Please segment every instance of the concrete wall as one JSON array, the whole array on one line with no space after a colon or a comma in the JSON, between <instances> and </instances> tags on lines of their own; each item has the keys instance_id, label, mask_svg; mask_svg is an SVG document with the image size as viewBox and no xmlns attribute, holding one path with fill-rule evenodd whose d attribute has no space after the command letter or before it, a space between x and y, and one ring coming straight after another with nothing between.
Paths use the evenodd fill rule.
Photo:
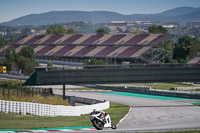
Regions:
<instances>
[{"instance_id":1,"label":"concrete wall","mask_svg":"<svg viewBox=\"0 0 200 133\"><path fill-rule=\"evenodd\" d=\"M136 82L143 83L148 83L169 82L196 82L200 81L200 68L198 67L173 67L168 66L152 67L146 67L142 66L144 67L121 68L115 68L115 67L102 69L98 68L93 69L71 70L49 71L36 71L36 73L32 75L30 79L25 82L25 85L51 85L72 84L95 84L116 83L132 83Z\"/></svg>"},{"instance_id":2,"label":"concrete wall","mask_svg":"<svg viewBox=\"0 0 200 133\"><path fill-rule=\"evenodd\" d=\"M42 104L34 103L24 102L8 101L0 100L0 112L21 114L25 114L23 115L29 114L39 116L48 116L52 117L61 116L79 116L83 114L87 114L93 111L93 109L100 110L104 110L109 108L110 106L109 101L106 101L104 102L91 105L79 106L72 106L54 105Z\"/></svg>"}]
</instances>

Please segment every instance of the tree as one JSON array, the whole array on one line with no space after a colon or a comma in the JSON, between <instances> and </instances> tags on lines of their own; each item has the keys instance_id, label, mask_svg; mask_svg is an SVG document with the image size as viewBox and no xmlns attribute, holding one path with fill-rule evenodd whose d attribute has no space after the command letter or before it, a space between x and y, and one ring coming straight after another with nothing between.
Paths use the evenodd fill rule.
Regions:
<instances>
[{"instance_id":1,"label":"tree","mask_svg":"<svg viewBox=\"0 0 200 133\"><path fill-rule=\"evenodd\" d=\"M97 29L96 33L99 34L108 34L108 31L107 30L103 28L98 28L100 29Z\"/></svg>"},{"instance_id":2,"label":"tree","mask_svg":"<svg viewBox=\"0 0 200 133\"><path fill-rule=\"evenodd\" d=\"M20 50L19 55L24 57L27 58L34 59L35 57L34 50L29 46L25 46L27 47L24 47Z\"/></svg>"},{"instance_id":3,"label":"tree","mask_svg":"<svg viewBox=\"0 0 200 133\"><path fill-rule=\"evenodd\" d=\"M51 25L47 30L46 32L47 34L56 35L62 35L66 33L66 29L64 27L60 26Z\"/></svg>"},{"instance_id":4,"label":"tree","mask_svg":"<svg viewBox=\"0 0 200 133\"><path fill-rule=\"evenodd\" d=\"M17 61L18 67L20 69L21 69L23 74L28 75L29 75L33 72L34 72L36 62L35 64L35 61L31 60L30 58L26 58L22 56L20 56Z\"/></svg>"},{"instance_id":5,"label":"tree","mask_svg":"<svg viewBox=\"0 0 200 133\"><path fill-rule=\"evenodd\" d=\"M53 67L53 65L51 61L50 60L47 64L47 67Z\"/></svg>"},{"instance_id":6,"label":"tree","mask_svg":"<svg viewBox=\"0 0 200 133\"><path fill-rule=\"evenodd\" d=\"M7 70L10 71L12 66L19 67L17 68L21 69L22 73L26 75L30 75L34 70L36 65L34 53L33 49L31 47L27 46L27 47L22 48L20 52L18 53L17 53L14 51L10 51L8 50L6 55L5 58L4 62L1 62L1 65L5 65L7 66Z\"/></svg>"},{"instance_id":7,"label":"tree","mask_svg":"<svg viewBox=\"0 0 200 133\"><path fill-rule=\"evenodd\" d=\"M69 34L76 34L75 30L73 28L69 28L71 29L68 29L66 33Z\"/></svg>"},{"instance_id":8,"label":"tree","mask_svg":"<svg viewBox=\"0 0 200 133\"><path fill-rule=\"evenodd\" d=\"M160 26L154 25L153 25L149 27L148 28L149 33L154 33L155 34L159 33L166 34L168 33L168 30L166 28L159 25Z\"/></svg>"},{"instance_id":9,"label":"tree","mask_svg":"<svg viewBox=\"0 0 200 133\"><path fill-rule=\"evenodd\" d=\"M86 60L83 62L87 65L104 65L108 64L107 60L99 60L95 58L90 58L92 59Z\"/></svg>"},{"instance_id":10,"label":"tree","mask_svg":"<svg viewBox=\"0 0 200 133\"><path fill-rule=\"evenodd\" d=\"M175 58L178 62L183 63L187 61L187 59L193 58L192 57L197 55L197 52L200 52L200 41L195 38L187 37L183 37L179 39L177 44L175 44L174 52L173 57L174 60Z\"/></svg>"},{"instance_id":11,"label":"tree","mask_svg":"<svg viewBox=\"0 0 200 133\"><path fill-rule=\"evenodd\" d=\"M140 30L139 32L137 29L133 31L133 34L139 35L140 34Z\"/></svg>"}]
</instances>

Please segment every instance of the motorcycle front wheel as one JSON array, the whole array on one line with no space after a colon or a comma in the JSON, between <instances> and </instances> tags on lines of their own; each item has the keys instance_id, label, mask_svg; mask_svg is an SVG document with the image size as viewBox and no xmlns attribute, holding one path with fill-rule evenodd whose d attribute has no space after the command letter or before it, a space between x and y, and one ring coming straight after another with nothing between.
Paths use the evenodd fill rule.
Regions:
<instances>
[{"instance_id":1,"label":"motorcycle front wheel","mask_svg":"<svg viewBox=\"0 0 200 133\"><path fill-rule=\"evenodd\" d=\"M117 127L112 121L111 124L111 128L115 130L116 128L117 130Z\"/></svg>"},{"instance_id":2,"label":"motorcycle front wheel","mask_svg":"<svg viewBox=\"0 0 200 133\"><path fill-rule=\"evenodd\" d=\"M93 126L98 130L102 130L104 127L104 125L101 121L97 120L93 120Z\"/></svg>"}]
</instances>

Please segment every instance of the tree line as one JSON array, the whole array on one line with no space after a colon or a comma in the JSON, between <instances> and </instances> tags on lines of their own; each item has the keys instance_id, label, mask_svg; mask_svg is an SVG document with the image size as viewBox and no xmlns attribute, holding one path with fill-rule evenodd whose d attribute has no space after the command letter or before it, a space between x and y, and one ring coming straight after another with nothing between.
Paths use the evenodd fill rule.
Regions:
<instances>
[{"instance_id":1,"label":"tree line","mask_svg":"<svg viewBox=\"0 0 200 133\"><path fill-rule=\"evenodd\" d=\"M2 65L6 66L8 71L11 71L12 67L18 68L21 72L21 73L25 75L29 75L33 73L35 69L35 66L38 65L39 65L35 60L35 56L34 51L30 46L26 46L21 49L19 53L16 53L14 49L13 51L8 50L5 56L5 60L1 60L0 63L1 67Z\"/></svg>"}]
</instances>

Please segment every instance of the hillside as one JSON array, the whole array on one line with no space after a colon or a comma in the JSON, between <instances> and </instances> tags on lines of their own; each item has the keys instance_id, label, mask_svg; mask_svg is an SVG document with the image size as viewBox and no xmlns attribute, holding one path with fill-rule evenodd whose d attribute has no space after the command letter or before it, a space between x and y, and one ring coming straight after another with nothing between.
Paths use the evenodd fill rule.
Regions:
<instances>
[{"instance_id":1,"label":"hillside","mask_svg":"<svg viewBox=\"0 0 200 133\"><path fill-rule=\"evenodd\" d=\"M30 25L46 25L58 23L63 23L75 21L79 21L95 23L105 23L116 20L118 21L120 20L127 21L131 19L131 20L136 21L142 21L163 22L178 22L182 24L184 24L188 22L196 21L200 21L200 8L186 7L180 7L174 9L168 10L161 13L153 14L139 14L125 15L114 12L104 11L94 11L90 12L82 11L54 11L38 14L33 14L21 17L18 18L8 22L1 23L0 25L13 26L13 27L17 26Z\"/></svg>"},{"instance_id":2,"label":"hillside","mask_svg":"<svg viewBox=\"0 0 200 133\"><path fill-rule=\"evenodd\" d=\"M180 16L185 14L189 14L197 11L200 11L200 8L188 7L180 7L176 8L162 12L161 14L160 12L160 15L169 16Z\"/></svg>"}]
</instances>

